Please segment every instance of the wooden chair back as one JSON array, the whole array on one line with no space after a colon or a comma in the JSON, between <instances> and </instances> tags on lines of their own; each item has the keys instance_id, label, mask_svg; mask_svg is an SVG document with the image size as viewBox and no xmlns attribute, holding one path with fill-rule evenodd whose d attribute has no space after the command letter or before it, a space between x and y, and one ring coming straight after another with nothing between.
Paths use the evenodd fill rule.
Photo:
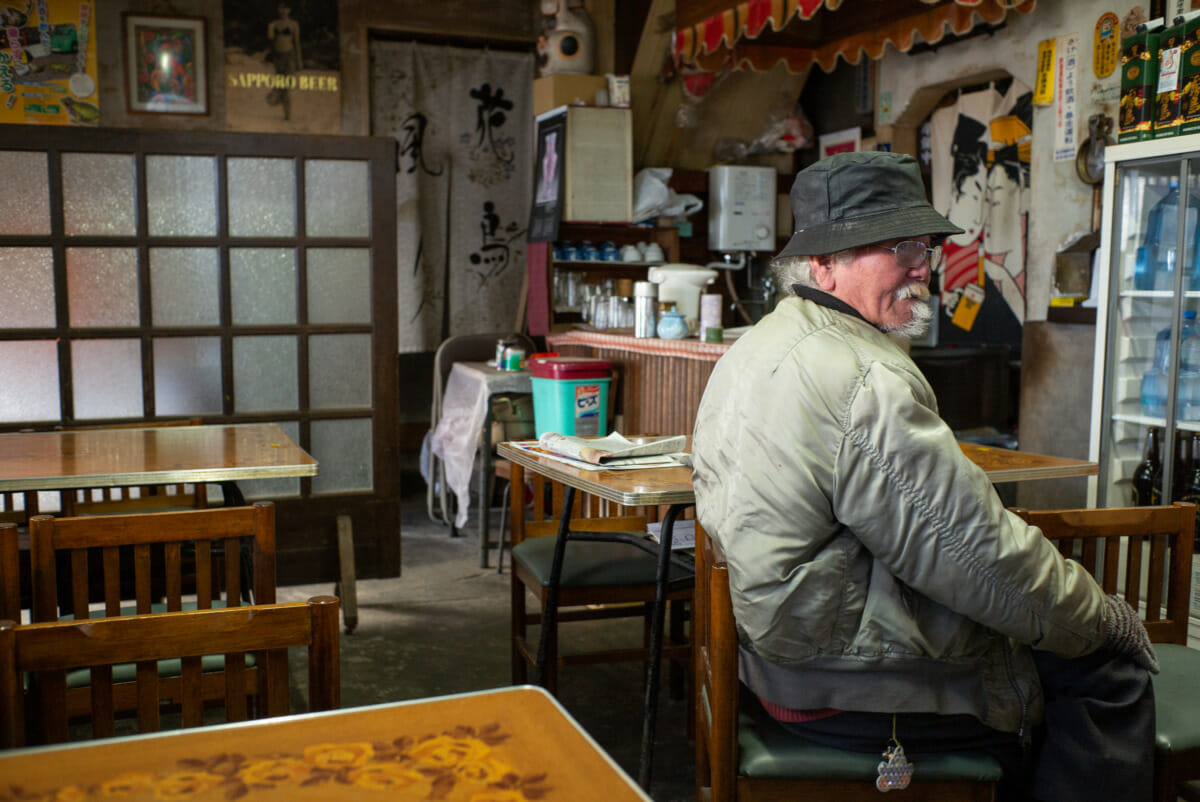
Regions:
<instances>
[{"instance_id":1,"label":"wooden chair back","mask_svg":"<svg viewBox=\"0 0 1200 802\"><path fill-rule=\"evenodd\" d=\"M21 622L21 597L18 528L15 523L0 523L0 619L6 619Z\"/></svg>"},{"instance_id":2,"label":"wooden chair back","mask_svg":"<svg viewBox=\"0 0 1200 802\"><path fill-rule=\"evenodd\" d=\"M1050 510L1036 512L1016 507L1012 511L1027 522L1040 528L1065 557L1077 559L1107 592L1120 595L1136 610L1145 599L1144 624L1152 642L1186 645L1187 639L1196 505L1177 502L1171 506Z\"/></svg>"},{"instance_id":3,"label":"wooden chair back","mask_svg":"<svg viewBox=\"0 0 1200 802\"><path fill-rule=\"evenodd\" d=\"M94 737L112 736L115 718L114 689L107 679L114 663L138 663L137 714L139 732L158 731L162 724L156 660L181 657L185 690L180 703L183 728L204 724L204 706L200 688L200 656L218 654L242 657L250 651L258 655L258 717L278 716L289 713L287 648L308 646L310 711L333 709L340 707L338 600L332 596L317 596L304 603L263 605L16 626L12 621L0 622L0 699L6 712L0 719L3 746L22 745L26 739L21 717L13 713L25 707L20 679L23 672L29 672L32 708L47 743L66 741L69 735L65 682L66 670L88 668L92 671L90 710ZM245 676L235 670L225 671L225 710L227 720L244 720L249 713L245 704Z\"/></svg>"},{"instance_id":4,"label":"wooden chair back","mask_svg":"<svg viewBox=\"0 0 1200 802\"><path fill-rule=\"evenodd\" d=\"M526 472L520 465L508 463L513 487L529 486L532 491L532 510L526 510L523 494L515 492L510 500L510 543L513 548L527 538L557 536L565 492L564 486L534 472ZM578 490L575 495L572 513L572 527L603 532L645 531L648 517L644 510L619 505Z\"/></svg>"},{"instance_id":5,"label":"wooden chair back","mask_svg":"<svg viewBox=\"0 0 1200 802\"><path fill-rule=\"evenodd\" d=\"M38 514L38 493L34 491L5 491L0 493L0 524L9 523L26 526L30 517Z\"/></svg>"},{"instance_id":6,"label":"wooden chair back","mask_svg":"<svg viewBox=\"0 0 1200 802\"><path fill-rule=\"evenodd\" d=\"M132 560L134 584L132 600L138 614L150 613L158 597L154 592L157 585L164 587L166 611L181 611L185 592L195 593L196 608L205 609L214 606L214 565L223 575L225 606L241 605L242 590L241 563L239 559L243 538L252 542L253 599L260 604L274 603L276 587L274 519L274 504L262 501L251 506L157 513L59 518L41 515L32 519L30 537L33 595L33 622L52 621L67 613L81 619L88 616L90 563L95 560L102 578L104 615L119 616L125 600L121 591L121 559ZM185 543L194 555L194 586L185 590L183 550ZM57 574L60 554L69 574L60 584ZM162 563L156 576L155 546L162 548ZM215 560L214 551L230 557ZM70 596L60 599L60 588Z\"/></svg>"}]
</instances>

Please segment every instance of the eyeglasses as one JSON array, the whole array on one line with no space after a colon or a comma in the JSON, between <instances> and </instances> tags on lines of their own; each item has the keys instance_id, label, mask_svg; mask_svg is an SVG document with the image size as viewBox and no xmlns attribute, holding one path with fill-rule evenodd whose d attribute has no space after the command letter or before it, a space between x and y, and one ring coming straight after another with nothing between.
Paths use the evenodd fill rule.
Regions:
<instances>
[{"instance_id":1,"label":"eyeglasses","mask_svg":"<svg viewBox=\"0 0 1200 802\"><path fill-rule=\"evenodd\" d=\"M928 259L936 262L941 246L930 246L921 241L915 240L901 241L895 246L889 248L877 245L875 247L892 252L897 265L907 269L914 269L919 267Z\"/></svg>"}]
</instances>

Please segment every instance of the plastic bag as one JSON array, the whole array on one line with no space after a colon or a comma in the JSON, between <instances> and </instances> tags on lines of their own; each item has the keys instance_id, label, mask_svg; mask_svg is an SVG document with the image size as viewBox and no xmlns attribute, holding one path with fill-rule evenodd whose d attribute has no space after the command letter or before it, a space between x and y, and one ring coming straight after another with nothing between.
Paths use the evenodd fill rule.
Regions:
<instances>
[{"instance_id":1,"label":"plastic bag","mask_svg":"<svg viewBox=\"0 0 1200 802\"><path fill-rule=\"evenodd\" d=\"M639 221L660 216L677 217L686 217L703 208L703 200L692 194L682 194L674 192L667 184L672 173L672 168L652 168L643 168L635 175L633 188L634 202L634 220Z\"/></svg>"}]
</instances>

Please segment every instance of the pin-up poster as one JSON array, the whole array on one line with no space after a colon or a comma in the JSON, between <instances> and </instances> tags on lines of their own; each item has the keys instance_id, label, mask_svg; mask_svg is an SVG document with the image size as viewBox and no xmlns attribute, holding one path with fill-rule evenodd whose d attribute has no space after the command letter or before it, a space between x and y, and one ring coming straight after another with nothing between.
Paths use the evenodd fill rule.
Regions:
<instances>
[{"instance_id":1,"label":"pin-up poster","mask_svg":"<svg viewBox=\"0 0 1200 802\"><path fill-rule=\"evenodd\" d=\"M326 0L223 0L226 122L230 130L314 134L339 134L341 130L341 85L337 3Z\"/></svg>"},{"instance_id":2,"label":"pin-up poster","mask_svg":"<svg viewBox=\"0 0 1200 802\"><path fill-rule=\"evenodd\" d=\"M76 0L0 0L0 24L4 28L0 46L0 123L19 123L93 126L99 124L99 106L97 86L97 62L95 48L90 46L93 4Z\"/></svg>"}]
</instances>

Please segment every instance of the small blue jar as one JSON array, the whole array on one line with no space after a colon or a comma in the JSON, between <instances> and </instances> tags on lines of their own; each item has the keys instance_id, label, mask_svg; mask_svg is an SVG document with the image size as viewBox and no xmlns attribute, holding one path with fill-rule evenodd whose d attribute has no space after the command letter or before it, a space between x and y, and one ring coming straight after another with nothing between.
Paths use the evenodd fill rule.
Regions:
<instances>
[{"instance_id":1,"label":"small blue jar","mask_svg":"<svg viewBox=\"0 0 1200 802\"><path fill-rule=\"evenodd\" d=\"M689 329L683 314L676 312L663 312L657 324L656 333L660 339L682 339L688 336Z\"/></svg>"}]
</instances>

